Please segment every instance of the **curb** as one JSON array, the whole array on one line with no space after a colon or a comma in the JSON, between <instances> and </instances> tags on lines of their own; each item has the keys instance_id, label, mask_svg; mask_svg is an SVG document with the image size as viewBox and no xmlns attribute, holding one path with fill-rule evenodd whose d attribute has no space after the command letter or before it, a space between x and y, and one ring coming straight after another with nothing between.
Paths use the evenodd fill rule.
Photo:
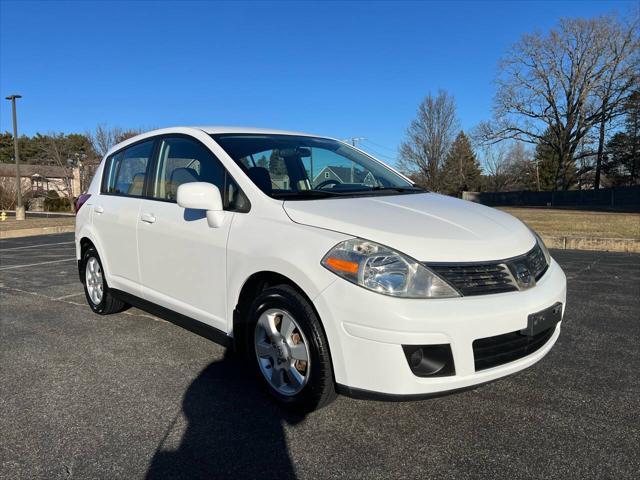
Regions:
<instances>
[{"instance_id":1,"label":"curb","mask_svg":"<svg viewBox=\"0 0 640 480\"><path fill-rule=\"evenodd\" d=\"M601 238L593 237L578 237L541 235L548 248L555 249L562 249L583 250L640 253L640 241L633 239ZM0 231L0 239L7 239L42 235L75 232L75 225L66 225L64 226L56 226Z\"/></svg>"},{"instance_id":2,"label":"curb","mask_svg":"<svg viewBox=\"0 0 640 480\"><path fill-rule=\"evenodd\" d=\"M45 217L52 218L59 217L57 218L64 217L75 217L77 213L69 212L56 212L38 211L26 210L25 214L28 218L29 216L34 217ZM2 210L10 216L15 216L15 210Z\"/></svg>"},{"instance_id":3,"label":"curb","mask_svg":"<svg viewBox=\"0 0 640 480\"><path fill-rule=\"evenodd\" d=\"M7 239L43 235L75 232L75 225L65 225L63 226L55 226L31 228L0 231L0 239Z\"/></svg>"},{"instance_id":4,"label":"curb","mask_svg":"<svg viewBox=\"0 0 640 480\"><path fill-rule=\"evenodd\" d=\"M640 241L633 239L607 238L589 237L556 236L541 235L548 248L557 249L587 250L598 251L622 252L633 253L640 253Z\"/></svg>"}]
</instances>

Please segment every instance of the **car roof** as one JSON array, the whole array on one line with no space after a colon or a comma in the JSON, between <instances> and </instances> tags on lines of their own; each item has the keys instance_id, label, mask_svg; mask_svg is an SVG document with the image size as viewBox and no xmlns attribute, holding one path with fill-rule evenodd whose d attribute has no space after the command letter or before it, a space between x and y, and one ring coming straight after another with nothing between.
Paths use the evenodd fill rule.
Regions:
<instances>
[{"instance_id":1,"label":"car roof","mask_svg":"<svg viewBox=\"0 0 640 480\"><path fill-rule=\"evenodd\" d=\"M222 134L256 134L293 135L313 137L340 141L338 139L322 135L316 135L308 133L282 130L251 127L229 126L174 126L150 131L137 135L122 142L114 146L105 154L105 158L110 155L119 150L137 142L157 135L176 133L189 133L189 131L199 130L209 135ZM394 168L376 159L376 160L407 180L411 182L409 178Z\"/></svg>"},{"instance_id":2,"label":"car roof","mask_svg":"<svg viewBox=\"0 0 640 480\"><path fill-rule=\"evenodd\" d=\"M291 135L310 136L326 138L326 136L317 135L301 132L274 129L250 127L234 126L194 126L193 128L197 128L209 134L240 134L244 133L249 134L270 134Z\"/></svg>"},{"instance_id":3,"label":"car roof","mask_svg":"<svg viewBox=\"0 0 640 480\"><path fill-rule=\"evenodd\" d=\"M112 153L139 141L158 135L176 133L188 133L189 131L200 130L210 135L221 134L257 134L290 135L314 137L318 138L333 139L330 137L300 132L250 127L228 126L173 126L144 132L121 142L114 146L107 152L106 157Z\"/></svg>"}]
</instances>

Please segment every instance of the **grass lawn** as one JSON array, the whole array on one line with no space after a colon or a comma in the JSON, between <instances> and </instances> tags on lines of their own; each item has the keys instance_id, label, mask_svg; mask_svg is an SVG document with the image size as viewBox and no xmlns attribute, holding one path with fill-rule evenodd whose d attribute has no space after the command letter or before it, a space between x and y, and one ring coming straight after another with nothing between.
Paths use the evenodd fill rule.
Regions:
<instances>
[{"instance_id":1,"label":"grass lawn","mask_svg":"<svg viewBox=\"0 0 640 480\"><path fill-rule=\"evenodd\" d=\"M16 221L14 217L8 217L3 221L0 220L0 231L18 230L45 227L67 226L71 226L75 225L75 216L49 218L37 217L32 217L28 216L26 220L22 221Z\"/></svg>"},{"instance_id":2,"label":"grass lawn","mask_svg":"<svg viewBox=\"0 0 640 480\"><path fill-rule=\"evenodd\" d=\"M606 238L620 238L640 240L640 213L619 213L537 208L500 207L500 209L518 217L542 235ZM9 216L5 221L0 221L0 231L5 231L29 228L63 226L74 226L75 216L60 218L37 218L31 217L22 222L17 222Z\"/></svg>"},{"instance_id":3,"label":"grass lawn","mask_svg":"<svg viewBox=\"0 0 640 480\"><path fill-rule=\"evenodd\" d=\"M623 238L640 240L640 213L620 213L538 208L501 207L500 209L521 219L542 235L559 236L567 236L607 238Z\"/></svg>"}]
</instances>

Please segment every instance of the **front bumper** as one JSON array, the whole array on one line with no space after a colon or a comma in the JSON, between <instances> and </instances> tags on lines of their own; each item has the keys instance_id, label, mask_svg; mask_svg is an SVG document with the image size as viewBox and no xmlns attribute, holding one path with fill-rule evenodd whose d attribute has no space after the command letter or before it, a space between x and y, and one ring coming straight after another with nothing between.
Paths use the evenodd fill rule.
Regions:
<instances>
[{"instance_id":1,"label":"front bumper","mask_svg":"<svg viewBox=\"0 0 640 480\"><path fill-rule=\"evenodd\" d=\"M535 363L547 354L559 336L561 323L557 324L548 341L536 351L520 359L495 367L479 371L475 370L472 344L474 340L518 331L526 327L529 314L540 311L558 302L566 305L566 277L558 264L552 260L550 267L534 288L524 291L479 296L444 299L401 299L377 294L338 278L313 301L323 323L330 345L335 378L340 390L346 392L366 392L390 396L429 396L482 384L519 371ZM421 378L412 373L401 345L428 345L432 344L450 344L455 366L455 375Z\"/></svg>"}]
</instances>

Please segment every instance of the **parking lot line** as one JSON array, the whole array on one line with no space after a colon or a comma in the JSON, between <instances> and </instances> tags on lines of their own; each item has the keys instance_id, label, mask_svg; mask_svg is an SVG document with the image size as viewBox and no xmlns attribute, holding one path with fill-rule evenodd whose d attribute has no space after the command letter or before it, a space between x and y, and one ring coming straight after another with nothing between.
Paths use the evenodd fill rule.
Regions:
<instances>
[{"instance_id":1,"label":"parking lot line","mask_svg":"<svg viewBox=\"0 0 640 480\"><path fill-rule=\"evenodd\" d=\"M2 251L18 250L23 249L35 248L51 246L68 244L72 244L76 242L73 241L69 241L71 242L63 242L53 243L41 244L18 247L4 248L3 247Z\"/></svg>"},{"instance_id":2,"label":"parking lot line","mask_svg":"<svg viewBox=\"0 0 640 480\"><path fill-rule=\"evenodd\" d=\"M23 268L34 266L38 266L40 265L57 263L71 261L71 260L76 261L76 259L74 258L65 258L65 259L49 261L42 262L36 263L19 265L15 265L4 267L0 267L0 271L8 270L12 269Z\"/></svg>"},{"instance_id":3,"label":"parking lot line","mask_svg":"<svg viewBox=\"0 0 640 480\"><path fill-rule=\"evenodd\" d=\"M7 286L0 283L0 289L9 291L41 298L52 301L64 303L82 307L86 307L88 303L84 302L79 303L69 300L70 296L65 296L56 298L37 292L30 291L14 287ZM170 323L165 320L147 313L141 310L136 309L132 309L121 312L124 315L135 317L142 317L163 323ZM85 293L83 292L77 295L82 295ZM76 294L72 295L76 296Z\"/></svg>"},{"instance_id":4,"label":"parking lot line","mask_svg":"<svg viewBox=\"0 0 640 480\"><path fill-rule=\"evenodd\" d=\"M62 296L56 298L53 300L60 300L69 298L77 296L84 295L84 292L79 292L81 293L75 293Z\"/></svg>"}]
</instances>

